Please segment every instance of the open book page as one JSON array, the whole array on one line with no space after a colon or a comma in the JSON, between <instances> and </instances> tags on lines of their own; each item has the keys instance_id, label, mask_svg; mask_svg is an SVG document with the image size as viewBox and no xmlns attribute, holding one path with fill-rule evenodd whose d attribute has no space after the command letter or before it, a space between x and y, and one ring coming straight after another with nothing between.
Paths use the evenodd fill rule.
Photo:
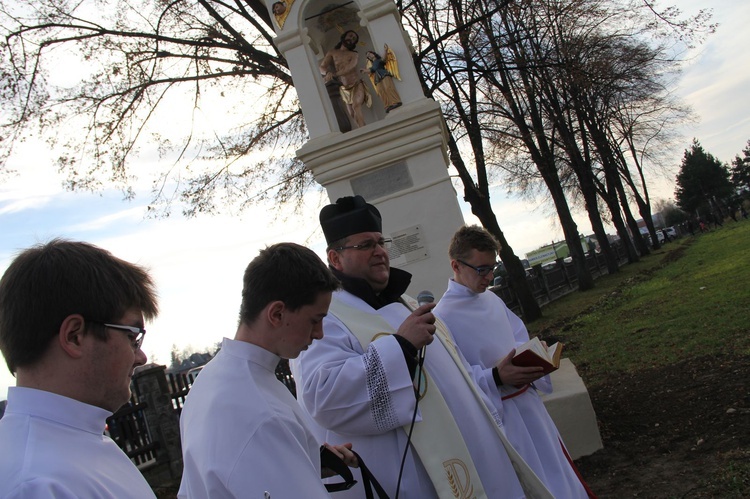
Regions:
<instances>
[{"instance_id":1,"label":"open book page","mask_svg":"<svg viewBox=\"0 0 750 499\"><path fill-rule=\"evenodd\" d=\"M549 354L547 350L542 344L538 337L535 337L530 340L516 349L516 355L518 355L524 351L530 350L538 356L547 361L551 363L553 358Z\"/></svg>"},{"instance_id":2,"label":"open book page","mask_svg":"<svg viewBox=\"0 0 750 499\"><path fill-rule=\"evenodd\" d=\"M561 353L562 352L563 344L558 342L548 347L547 352L552 364L555 366L559 366Z\"/></svg>"},{"instance_id":3,"label":"open book page","mask_svg":"<svg viewBox=\"0 0 750 499\"><path fill-rule=\"evenodd\" d=\"M517 348L512 363L518 366L538 366L543 368L546 375L558 368L563 344L558 342L546 348L536 336Z\"/></svg>"}]
</instances>

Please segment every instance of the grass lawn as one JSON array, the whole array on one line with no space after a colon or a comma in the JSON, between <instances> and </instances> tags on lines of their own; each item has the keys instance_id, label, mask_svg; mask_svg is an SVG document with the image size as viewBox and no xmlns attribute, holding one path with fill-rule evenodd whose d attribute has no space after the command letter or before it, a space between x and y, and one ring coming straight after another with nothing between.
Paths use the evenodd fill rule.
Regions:
<instances>
[{"instance_id":1,"label":"grass lawn","mask_svg":"<svg viewBox=\"0 0 750 499\"><path fill-rule=\"evenodd\" d=\"M531 334L563 341L567 345L563 355L570 358L587 384L598 418L605 449L579 460L579 468L600 497L750 498L750 348L747 341L750 323L750 221L727 221L721 229L672 242L636 263L623 266L617 274L597 278L594 289L565 296L543 308L544 318L527 325Z\"/></svg>"},{"instance_id":2,"label":"grass lawn","mask_svg":"<svg viewBox=\"0 0 750 499\"><path fill-rule=\"evenodd\" d=\"M543 308L544 317L528 325L530 333L561 338L566 345L565 355L579 367L587 383L594 384L605 376L618 372L631 372L648 367L656 367L703 355L719 353L750 354L750 344L746 341L750 327L750 222L741 223L727 222L723 228L694 237L685 237L666 245L636 263L623 266L620 272L597 279L593 290L568 295Z\"/></svg>"}]
</instances>

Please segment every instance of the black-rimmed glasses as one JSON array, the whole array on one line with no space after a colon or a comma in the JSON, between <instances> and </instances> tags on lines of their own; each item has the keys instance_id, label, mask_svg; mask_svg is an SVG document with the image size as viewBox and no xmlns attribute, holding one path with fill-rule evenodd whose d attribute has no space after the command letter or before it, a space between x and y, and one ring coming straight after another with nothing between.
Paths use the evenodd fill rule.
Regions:
<instances>
[{"instance_id":1,"label":"black-rimmed glasses","mask_svg":"<svg viewBox=\"0 0 750 499\"><path fill-rule=\"evenodd\" d=\"M107 323L100 321L89 320L89 322L97 323L109 328L121 331L127 334L131 342L132 347L136 351L141 348L146 333L146 329L140 327Z\"/></svg>"},{"instance_id":2,"label":"black-rimmed glasses","mask_svg":"<svg viewBox=\"0 0 750 499\"><path fill-rule=\"evenodd\" d=\"M347 246L343 246L334 248L335 251L340 251L348 249L354 249L362 251L372 251L378 246L382 248L388 248L392 242L392 239L388 238L389 239L370 240L359 244Z\"/></svg>"},{"instance_id":3,"label":"black-rimmed glasses","mask_svg":"<svg viewBox=\"0 0 750 499\"><path fill-rule=\"evenodd\" d=\"M498 266L500 262L496 262L494 265L488 266L474 266L461 260L456 260L460 263L476 271L479 276L482 277L486 276L494 271Z\"/></svg>"}]
</instances>

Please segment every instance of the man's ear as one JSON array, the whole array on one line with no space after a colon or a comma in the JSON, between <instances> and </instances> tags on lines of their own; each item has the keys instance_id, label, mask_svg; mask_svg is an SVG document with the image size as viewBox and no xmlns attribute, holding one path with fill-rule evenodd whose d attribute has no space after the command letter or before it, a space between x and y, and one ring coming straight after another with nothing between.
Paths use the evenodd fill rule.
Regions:
<instances>
[{"instance_id":1,"label":"man's ear","mask_svg":"<svg viewBox=\"0 0 750 499\"><path fill-rule=\"evenodd\" d=\"M266 318L271 326L275 328L280 327L283 323L283 316L286 309L285 305L283 301L278 300L270 303L266 306L265 313Z\"/></svg>"},{"instance_id":2,"label":"man's ear","mask_svg":"<svg viewBox=\"0 0 750 499\"><path fill-rule=\"evenodd\" d=\"M456 274L458 273L459 265L460 265L458 261L454 259L451 259L450 263L452 271Z\"/></svg>"},{"instance_id":3,"label":"man's ear","mask_svg":"<svg viewBox=\"0 0 750 499\"><path fill-rule=\"evenodd\" d=\"M62 350L69 356L73 358L79 358L83 356L84 350L84 341L86 333L86 323L83 317L79 314L74 314L66 317L63 321L58 332L58 341Z\"/></svg>"},{"instance_id":4,"label":"man's ear","mask_svg":"<svg viewBox=\"0 0 750 499\"><path fill-rule=\"evenodd\" d=\"M327 257L329 262L331 266L335 268L336 270L343 271L341 260L341 254L337 251L333 249L329 249L327 253Z\"/></svg>"}]
</instances>

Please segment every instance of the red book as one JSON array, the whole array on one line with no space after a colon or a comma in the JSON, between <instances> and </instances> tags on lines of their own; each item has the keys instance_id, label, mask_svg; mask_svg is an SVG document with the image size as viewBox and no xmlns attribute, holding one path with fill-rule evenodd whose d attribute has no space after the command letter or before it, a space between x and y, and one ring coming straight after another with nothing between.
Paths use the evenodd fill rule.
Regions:
<instances>
[{"instance_id":1,"label":"red book","mask_svg":"<svg viewBox=\"0 0 750 499\"><path fill-rule=\"evenodd\" d=\"M553 371L557 370L559 367L561 353L564 345L559 342L545 348L537 336L517 348L515 355L512 360L513 365L524 367L542 367L544 370L544 374L548 374Z\"/></svg>"}]
</instances>

